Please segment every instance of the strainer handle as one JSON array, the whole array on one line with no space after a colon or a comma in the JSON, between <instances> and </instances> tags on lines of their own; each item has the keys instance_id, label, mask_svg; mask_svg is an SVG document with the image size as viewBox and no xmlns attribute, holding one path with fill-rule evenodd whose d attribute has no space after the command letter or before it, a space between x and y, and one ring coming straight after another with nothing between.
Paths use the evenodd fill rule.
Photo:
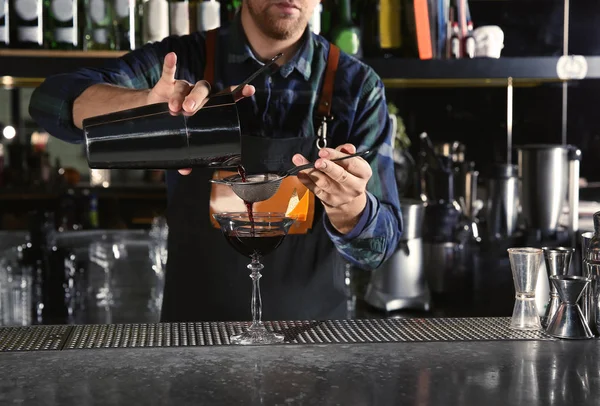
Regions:
<instances>
[{"instance_id":1,"label":"strainer handle","mask_svg":"<svg viewBox=\"0 0 600 406\"><path fill-rule=\"evenodd\" d=\"M286 172L286 176L292 176L296 175L301 171L314 168L315 163L314 162L303 165L292 168ZM331 160L331 162L335 162L340 161L351 158L358 157L364 157L371 154L372 150L363 151L343 157Z\"/></svg>"}]
</instances>

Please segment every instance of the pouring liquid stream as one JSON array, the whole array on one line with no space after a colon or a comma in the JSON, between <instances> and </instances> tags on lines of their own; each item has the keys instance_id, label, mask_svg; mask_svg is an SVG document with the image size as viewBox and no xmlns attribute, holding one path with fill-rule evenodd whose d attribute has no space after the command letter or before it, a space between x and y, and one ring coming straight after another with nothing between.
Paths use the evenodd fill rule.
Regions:
<instances>
[{"instance_id":1,"label":"pouring liquid stream","mask_svg":"<svg viewBox=\"0 0 600 406\"><path fill-rule=\"evenodd\" d=\"M244 200L244 204L245 204L249 220L251 224L251 235L253 238L255 233L254 230L253 206L253 202L248 202ZM245 169L242 165L238 165L237 168L238 173L241 179L244 184L247 180L246 177L246 173Z\"/></svg>"}]
</instances>

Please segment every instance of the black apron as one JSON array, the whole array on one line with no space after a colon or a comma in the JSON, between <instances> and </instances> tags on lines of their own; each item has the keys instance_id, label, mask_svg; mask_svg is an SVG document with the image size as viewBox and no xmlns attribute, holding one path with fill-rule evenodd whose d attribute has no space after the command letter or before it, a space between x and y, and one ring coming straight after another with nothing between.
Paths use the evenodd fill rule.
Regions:
<instances>
[{"instance_id":1,"label":"black apron","mask_svg":"<svg viewBox=\"0 0 600 406\"><path fill-rule=\"evenodd\" d=\"M161 319L165 322L219 321L246 321L252 319L250 306L252 286L248 268L249 259L236 252L226 241L220 230L212 226L208 216L213 169L197 168L190 175L182 176L175 172L168 173L169 178L178 177L174 189L169 191L169 204L167 215L169 228L167 269ZM346 318L345 263L323 227L323 206L316 198L313 228L303 235L288 235L280 246L262 259L264 266L260 282L263 302L262 320L310 320ZM316 137L300 137L278 139L244 136L242 140L244 164L248 172L268 172L284 170L293 166L291 160L294 153L302 153L311 161L317 159ZM249 161L249 157L260 157Z\"/></svg>"}]
</instances>

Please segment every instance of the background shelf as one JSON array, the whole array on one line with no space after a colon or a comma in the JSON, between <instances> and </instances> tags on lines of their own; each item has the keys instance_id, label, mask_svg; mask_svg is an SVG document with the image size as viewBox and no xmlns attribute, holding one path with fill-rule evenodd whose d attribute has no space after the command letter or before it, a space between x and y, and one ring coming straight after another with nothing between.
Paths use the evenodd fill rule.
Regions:
<instances>
[{"instance_id":1,"label":"background shelf","mask_svg":"<svg viewBox=\"0 0 600 406\"><path fill-rule=\"evenodd\" d=\"M427 60L392 58L378 58L364 59L365 63L373 67L389 88L418 87L483 87L506 86L506 79L511 76L515 86L534 86L546 83L559 82L570 77L559 77L556 69L561 57L507 57L498 59L483 58L452 60ZM68 72L81 67L97 68L102 66L107 60L121 56L126 52L108 51L57 51L35 50L0 50L0 83L4 88L17 87L36 87L49 75ZM600 56L584 57L587 67L586 79L600 79Z\"/></svg>"}]
</instances>

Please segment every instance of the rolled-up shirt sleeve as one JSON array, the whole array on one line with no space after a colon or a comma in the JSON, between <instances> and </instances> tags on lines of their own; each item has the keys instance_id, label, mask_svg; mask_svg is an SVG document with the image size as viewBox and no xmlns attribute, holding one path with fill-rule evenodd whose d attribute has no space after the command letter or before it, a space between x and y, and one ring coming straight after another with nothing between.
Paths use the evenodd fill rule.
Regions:
<instances>
[{"instance_id":1,"label":"rolled-up shirt sleeve","mask_svg":"<svg viewBox=\"0 0 600 406\"><path fill-rule=\"evenodd\" d=\"M33 92L29 106L29 114L36 122L40 126L53 136L71 143L78 143L83 141L83 131L74 125L72 111L74 101L89 87L96 84L109 84L136 89L145 89L152 88L159 79L162 71L162 63L169 47L169 37L162 41L146 45L121 57L110 60L101 68L84 68L68 73L50 76Z\"/></svg>"},{"instance_id":2,"label":"rolled-up shirt sleeve","mask_svg":"<svg viewBox=\"0 0 600 406\"><path fill-rule=\"evenodd\" d=\"M359 151L376 150L376 154L368 158L373 174L367 185L367 205L355 228L346 234L337 233L325 215L325 228L341 255L353 265L362 269L371 270L377 268L395 252L403 228L400 204L394 170L392 125L388 112L383 83L376 75L372 74L363 85L359 102L349 141L356 145Z\"/></svg>"}]
</instances>

